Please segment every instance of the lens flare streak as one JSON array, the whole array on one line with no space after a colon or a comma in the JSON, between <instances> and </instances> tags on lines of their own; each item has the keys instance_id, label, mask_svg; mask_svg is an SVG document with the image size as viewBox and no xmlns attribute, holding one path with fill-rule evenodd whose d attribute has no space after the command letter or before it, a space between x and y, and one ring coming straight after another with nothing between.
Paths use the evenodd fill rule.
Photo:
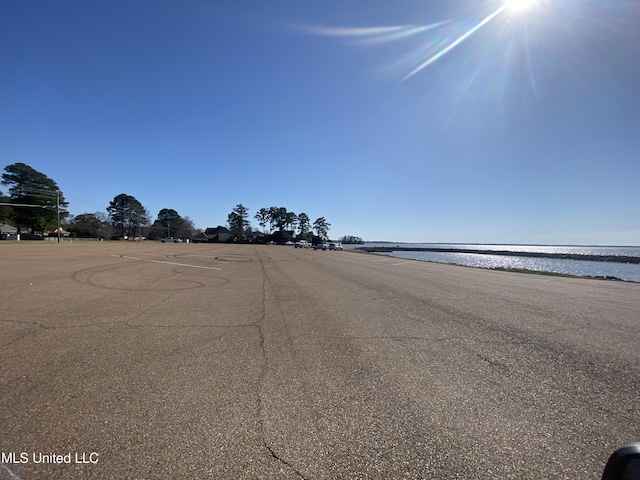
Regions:
<instances>
[{"instance_id":1,"label":"lens flare streak","mask_svg":"<svg viewBox=\"0 0 640 480\"><path fill-rule=\"evenodd\" d=\"M404 77L405 80L413 76L445 55L455 48L481 28L492 20L502 12L507 6L503 5L487 16L476 25L468 30L447 46L445 47L429 58Z\"/></svg>"},{"instance_id":2,"label":"lens flare streak","mask_svg":"<svg viewBox=\"0 0 640 480\"><path fill-rule=\"evenodd\" d=\"M404 25L384 27L372 27L350 28L308 26L302 27L304 32L309 33L330 36L353 37L360 39L362 43L375 44L380 44L405 39L448 24L454 21L452 19L425 25Z\"/></svg>"},{"instance_id":3,"label":"lens flare streak","mask_svg":"<svg viewBox=\"0 0 640 480\"><path fill-rule=\"evenodd\" d=\"M323 26L297 26L296 28L311 34L353 38L358 44L377 45L398 41L417 36L428 31L440 29L451 24L456 20L450 19L425 25L403 25L380 27L371 27L347 28ZM396 63L396 66L405 65L410 72L404 76L403 80L409 79L450 52L507 9L514 13L510 3L502 3L497 9L493 11L476 24L453 39L451 34L441 35L430 40L420 48L416 49Z\"/></svg>"}]
</instances>

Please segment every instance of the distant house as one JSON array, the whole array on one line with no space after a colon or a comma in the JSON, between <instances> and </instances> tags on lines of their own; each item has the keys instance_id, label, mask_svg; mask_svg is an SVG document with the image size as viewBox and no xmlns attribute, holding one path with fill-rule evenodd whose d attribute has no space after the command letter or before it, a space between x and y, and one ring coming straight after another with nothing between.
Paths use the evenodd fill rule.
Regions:
<instances>
[{"instance_id":1,"label":"distant house","mask_svg":"<svg viewBox=\"0 0 640 480\"><path fill-rule=\"evenodd\" d=\"M4 240L11 236L13 236L17 235L17 228L7 224L6 223L2 223L1 225L0 223L0 239Z\"/></svg>"},{"instance_id":2,"label":"distant house","mask_svg":"<svg viewBox=\"0 0 640 480\"><path fill-rule=\"evenodd\" d=\"M12 226L5 223L1 223L3 224L0 224L0 234L3 235L13 235L17 234L17 228Z\"/></svg>"},{"instance_id":3,"label":"distant house","mask_svg":"<svg viewBox=\"0 0 640 480\"><path fill-rule=\"evenodd\" d=\"M265 237L264 233L257 231L253 231L248 233L247 233L246 237L249 242L259 243L263 243L264 241L264 237Z\"/></svg>"},{"instance_id":4,"label":"distant house","mask_svg":"<svg viewBox=\"0 0 640 480\"><path fill-rule=\"evenodd\" d=\"M60 231L60 236L64 237L68 237L71 235L70 232L67 231L61 228L59 229L56 228L56 229L51 232L48 232L47 235L55 237L58 236L58 231Z\"/></svg>"},{"instance_id":5,"label":"distant house","mask_svg":"<svg viewBox=\"0 0 640 480\"><path fill-rule=\"evenodd\" d=\"M194 237L193 242L198 243L220 242L224 242L229 240L231 236L231 232L227 228L222 226L220 226L213 228L208 228Z\"/></svg>"}]
</instances>

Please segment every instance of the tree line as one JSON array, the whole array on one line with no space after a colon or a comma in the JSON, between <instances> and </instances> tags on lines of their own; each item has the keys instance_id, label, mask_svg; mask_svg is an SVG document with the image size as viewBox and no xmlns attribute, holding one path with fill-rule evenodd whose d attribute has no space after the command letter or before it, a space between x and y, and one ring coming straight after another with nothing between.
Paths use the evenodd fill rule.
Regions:
<instances>
[{"instance_id":1,"label":"tree line","mask_svg":"<svg viewBox=\"0 0 640 480\"><path fill-rule=\"evenodd\" d=\"M233 238L237 241L241 241L251 238L255 238L257 232L261 237L268 241L274 241L278 243L294 240L311 240L315 232L317 236L326 239L331 225L324 217L319 217L311 224L310 217L304 212L297 214L284 207L273 206L259 209L253 217L262 228L262 232L252 228L249 218L249 209L239 203L228 216L227 222Z\"/></svg>"},{"instance_id":2,"label":"tree line","mask_svg":"<svg viewBox=\"0 0 640 480\"><path fill-rule=\"evenodd\" d=\"M163 208L159 212L155 221L151 222L151 214L135 197L123 193L115 196L106 209L111 227L116 229L119 237L127 238L144 236L152 241L164 237L187 238L193 238L198 232L192 220L188 217L183 217L174 209Z\"/></svg>"},{"instance_id":3,"label":"tree line","mask_svg":"<svg viewBox=\"0 0 640 480\"><path fill-rule=\"evenodd\" d=\"M26 228L36 235L54 231L59 225L76 237L112 238L117 237L159 239L163 237L192 238L203 231L198 230L190 218L181 216L175 209L162 208L153 222L151 214L134 196L123 193L116 195L106 208L106 212L88 212L73 216L68 211L68 203L55 181L24 163L16 163L5 167L0 184L9 187L7 197L0 191L0 221L11 222L19 229ZM311 240L314 234L326 240L331 225L323 216L311 222L309 215L303 212L297 214L284 207L273 206L259 209L253 218L257 221L262 230L252 227L248 208L238 203L227 217L227 224L233 241L245 241L260 238L266 241L285 242L291 240Z\"/></svg>"},{"instance_id":4,"label":"tree line","mask_svg":"<svg viewBox=\"0 0 640 480\"><path fill-rule=\"evenodd\" d=\"M173 209L162 209L155 221L151 222L151 214L135 197L124 193L117 195L106 208L106 212L88 212L77 215L71 215L68 210L68 203L55 181L44 174L23 163L18 162L5 167L1 179L0 184L9 187L7 196L0 191L0 221L9 222L15 225L20 234L24 228L37 235L43 235L60 227L75 236L101 238L142 236L142 230L147 238L160 238L167 235L191 239L197 232L194 222L187 217L182 217Z\"/></svg>"}]
</instances>

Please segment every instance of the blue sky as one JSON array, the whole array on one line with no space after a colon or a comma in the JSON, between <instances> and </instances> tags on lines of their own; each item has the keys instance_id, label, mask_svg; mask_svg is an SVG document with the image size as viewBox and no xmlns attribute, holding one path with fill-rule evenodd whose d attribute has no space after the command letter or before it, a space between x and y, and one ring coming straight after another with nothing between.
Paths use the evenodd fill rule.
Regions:
<instances>
[{"instance_id":1,"label":"blue sky","mask_svg":"<svg viewBox=\"0 0 640 480\"><path fill-rule=\"evenodd\" d=\"M279 206L329 220L333 239L349 233L372 241L599 244L640 244L640 8L638 2L621 0L539 0L530 8L515 13L500 1L438 0L326 0L320 3L295 0L113 0L106 2L87 0L7 0L0 3L0 167L21 161L55 179L75 214L103 211L117 194L134 195L155 217L161 208L173 208L201 228L225 224L229 212L240 202L254 215L261 207ZM464 37L487 17L492 19Z\"/></svg>"}]
</instances>

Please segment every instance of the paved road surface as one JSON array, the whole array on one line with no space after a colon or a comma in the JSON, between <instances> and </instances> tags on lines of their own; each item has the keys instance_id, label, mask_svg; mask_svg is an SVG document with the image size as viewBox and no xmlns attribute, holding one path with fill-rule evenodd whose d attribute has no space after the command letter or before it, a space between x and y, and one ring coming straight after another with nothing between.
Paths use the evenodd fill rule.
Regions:
<instances>
[{"instance_id":1,"label":"paved road surface","mask_svg":"<svg viewBox=\"0 0 640 480\"><path fill-rule=\"evenodd\" d=\"M625 442L640 440L640 285L635 284L486 271L354 253L301 250L290 247L133 243L1 244L0 253L0 451L4 456L0 479L66 479L269 478L598 479L609 452ZM70 463L34 463L48 456L71 453Z\"/></svg>"}]
</instances>

